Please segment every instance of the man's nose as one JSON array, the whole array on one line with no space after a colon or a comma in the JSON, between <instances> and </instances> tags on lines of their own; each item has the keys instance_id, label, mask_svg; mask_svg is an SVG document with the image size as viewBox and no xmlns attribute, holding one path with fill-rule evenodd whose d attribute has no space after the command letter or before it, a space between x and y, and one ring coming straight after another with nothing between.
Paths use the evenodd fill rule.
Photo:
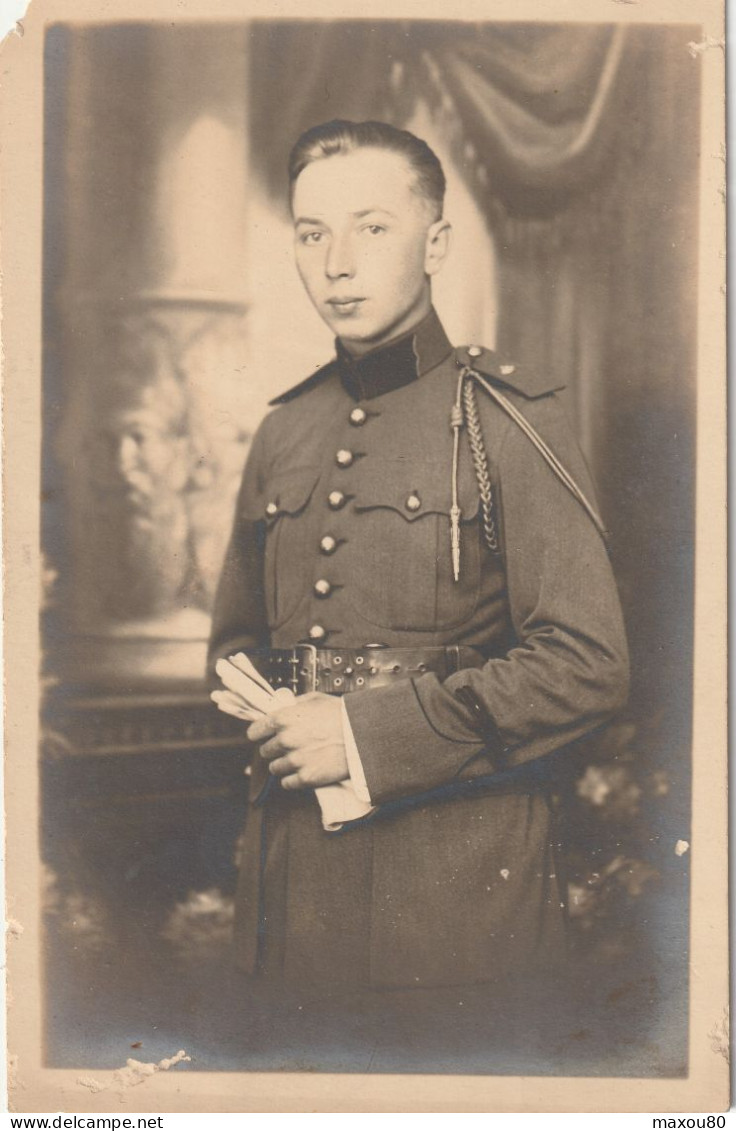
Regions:
<instances>
[{"instance_id":1,"label":"man's nose","mask_svg":"<svg viewBox=\"0 0 736 1131\"><path fill-rule=\"evenodd\" d=\"M325 263L325 272L330 279L349 278L353 276L355 271L355 264L352 244L349 236L334 237L330 242Z\"/></svg>"}]
</instances>

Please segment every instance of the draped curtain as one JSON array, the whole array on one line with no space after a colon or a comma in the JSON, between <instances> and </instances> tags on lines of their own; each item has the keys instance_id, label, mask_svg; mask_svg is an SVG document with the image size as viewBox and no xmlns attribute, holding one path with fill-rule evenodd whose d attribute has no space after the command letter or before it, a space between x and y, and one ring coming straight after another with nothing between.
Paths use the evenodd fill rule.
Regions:
<instances>
[{"instance_id":1,"label":"draped curtain","mask_svg":"<svg viewBox=\"0 0 736 1131\"><path fill-rule=\"evenodd\" d=\"M257 93L252 121L254 137L261 143L268 134L268 145L262 153L263 167L274 184L278 184L289 147L304 128L332 117L380 117L402 125L417 99L427 99L455 145L459 161L491 212L501 201L514 214L540 215L565 207L570 193L581 194L611 153L610 142L630 54L624 28L576 26L457 24L414 21L346 21L337 23L255 24L252 31L252 77Z\"/></svg>"}]
</instances>

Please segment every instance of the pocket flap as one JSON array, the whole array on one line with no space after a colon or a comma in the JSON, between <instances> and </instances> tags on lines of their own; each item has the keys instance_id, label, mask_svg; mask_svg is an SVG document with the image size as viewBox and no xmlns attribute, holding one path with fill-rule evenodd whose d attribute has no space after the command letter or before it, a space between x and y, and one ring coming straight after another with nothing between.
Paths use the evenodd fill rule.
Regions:
<instances>
[{"instance_id":1,"label":"pocket flap","mask_svg":"<svg viewBox=\"0 0 736 1131\"><path fill-rule=\"evenodd\" d=\"M356 482L354 506L358 512L381 507L393 510L411 522L430 514L450 515L452 499L451 469L449 465L440 468L435 461L383 461L380 467L362 468ZM478 487L472 470L466 469L459 475L458 496L462 522L469 522L476 518L480 504Z\"/></svg>"},{"instance_id":2,"label":"pocket flap","mask_svg":"<svg viewBox=\"0 0 736 1131\"><path fill-rule=\"evenodd\" d=\"M319 469L312 467L296 467L287 471L281 471L270 478L263 496L263 517L269 525L285 514L295 515L302 511L311 497L319 477Z\"/></svg>"}]
</instances>

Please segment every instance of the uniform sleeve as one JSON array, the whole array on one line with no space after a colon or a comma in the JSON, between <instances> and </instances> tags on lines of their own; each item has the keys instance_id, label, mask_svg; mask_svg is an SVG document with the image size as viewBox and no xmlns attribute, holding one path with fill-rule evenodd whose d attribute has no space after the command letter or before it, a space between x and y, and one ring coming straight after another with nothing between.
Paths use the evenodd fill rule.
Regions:
<instances>
[{"instance_id":1,"label":"uniform sleeve","mask_svg":"<svg viewBox=\"0 0 736 1131\"><path fill-rule=\"evenodd\" d=\"M414 795L450 782L514 767L551 753L605 722L624 704L628 689L628 655L619 601L604 542L587 513L554 474L520 429L509 421L494 465L505 558L508 601L516 644L502 657L491 659L481 668L464 670L441 682L435 674L344 697L372 800L375 804ZM525 413L590 499L592 488L585 463L555 396L532 402Z\"/></svg>"},{"instance_id":2,"label":"uniform sleeve","mask_svg":"<svg viewBox=\"0 0 736 1131\"><path fill-rule=\"evenodd\" d=\"M268 626L265 602L264 571L265 523L263 519L263 480L266 421L264 421L254 438L245 467L236 505L233 525L215 598L207 664L208 678L215 683L214 666L217 659L241 650L268 645Z\"/></svg>"}]
</instances>

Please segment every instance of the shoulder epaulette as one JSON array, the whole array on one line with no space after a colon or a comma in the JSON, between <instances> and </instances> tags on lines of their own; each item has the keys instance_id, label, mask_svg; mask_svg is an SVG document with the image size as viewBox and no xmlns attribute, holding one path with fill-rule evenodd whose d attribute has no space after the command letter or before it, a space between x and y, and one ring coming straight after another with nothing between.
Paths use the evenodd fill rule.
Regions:
<instances>
[{"instance_id":1,"label":"shoulder epaulette","mask_svg":"<svg viewBox=\"0 0 736 1131\"><path fill-rule=\"evenodd\" d=\"M475 370L488 379L504 386L528 399L535 399L566 387L564 383L554 379L549 374L545 375L509 361L490 350L480 346L471 345L457 348L455 352L456 362L459 368L467 367Z\"/></svg>"},{"instance_id":2,"label":"shoulder epaulette","mask_svg":"<svg viewBox=\"0 0 736 1131\"><path fill-rule=\"evenodd\" d=\"M336 358L325 365L320 367L316 372L288 390L274 398L269 402L269 406L276 406L288 403L303 393L317 386L336 370Z\"/></svg>"}]
</instances>

